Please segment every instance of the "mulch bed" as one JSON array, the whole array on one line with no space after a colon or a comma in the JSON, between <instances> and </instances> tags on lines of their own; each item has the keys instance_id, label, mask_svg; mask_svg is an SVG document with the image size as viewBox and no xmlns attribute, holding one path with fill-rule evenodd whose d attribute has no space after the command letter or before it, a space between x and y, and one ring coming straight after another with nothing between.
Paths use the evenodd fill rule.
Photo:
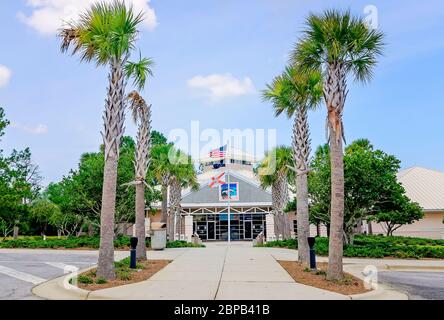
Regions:
<instances>
[{"instance_id":1,"label":"mulch bed","mask_svg":"<svg viewBox=\"0 0 444 320\"><path fill-rule=\"evenodd\" d=\"M298 261L278 261L280 264L296 282L322 289L346 295L362 294L371 291L366 289L362 280L348 273L344 273L344 279L340 281L331 281L326 279L326 275L328 263L317 263L317 270L305 270Z\"/></svg>"},{"instance_id":2,"label":"mulch bed","mask_svg":"<svg viewBox=\"0 0 444 320\"><path fill-rule=\"evenodd\" d=\"M139 269L130 269L130 276L128 280L123 280L118 278L118 277L114 280L107 281L106 283L97 284L96 282L98 279L96 276L96 268L95 268L84 273L81 275L87 276L92 279L94 283L90 284L85 284L78 282L78 287L86 290L93 291L115 287L139 282L147 280L152 277L152 276L172 262L171 260L147 260L145 261L140 261L136 264L143 266L143 268Z\"/></svg>"}]
</instances>

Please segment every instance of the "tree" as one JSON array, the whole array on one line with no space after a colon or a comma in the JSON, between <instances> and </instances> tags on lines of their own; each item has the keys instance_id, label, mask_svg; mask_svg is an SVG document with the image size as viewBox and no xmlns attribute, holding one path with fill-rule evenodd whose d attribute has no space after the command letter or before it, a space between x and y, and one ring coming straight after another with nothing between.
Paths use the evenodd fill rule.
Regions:
<instances>
[{"instance_id":1,"label":"tree","mask_svg":"<svg viewBox=\"0 0 444 320\"><path fill-rule=\"evenodd\" d=\"M135 219L136 233L138 240L136 251L137 258L146 260L146 247L145 208L145 185L147 185L146 180L150 155L150 151L151 145L150 141L151 133L151 105L148 105L138 92L134 91L127 96L130 103L129 107L132 112L133 121L138 125L137 142L135 157L135 179L133 183L135 185L136 191L135 207L136 211Z\"/></svg>"},{"instance_id":2,"label":"tree","mask_svg":"<svg viewBox=\"0 0 444 320\"><path fill-rule=\"evenodd\" d=\"M143 12L135 15L132 7L126 7L123 1L115 1L111 4L104 2L95 3L75 21L60 31L62 53L72 48L72 54L80 53L81 61L89 62L94 61L98 66L105 65L110 65L108 92L105 105L104 120L104 130L102 134L104 145L104 170L101 213L100 244L97 275L108 280L115 279L114 262L114 221L116 206L117 169L118 165L120 144L124 131L124 116L125 86L128 78L132 77L136 86L142 89L146 79L151 61L145 58L137 62L129 62L128 58L135 45L138 33L137 27L143 20Z\"/></svg>"},{"instance_id":3,"label":"tree","mask_svg":"<svg viewBox=\"0 0 444 320\"><path fill-rule=\"evenodd\" d=\"M390 197L382 201L376 206L375 210L377 213L370 218L378 223L381 223L386 232L386 236L392 236L394 231L407 224L411 224L423 218L424 214L421 207L416 203L412 202L405 194L404 188L399 184L398 187L392 189L384 194L384 197Z\"/></svg>"},{"instance_id":4,"label":"tree","mask_svg":"<svg viewBox=\"0 0 444 320\"><path fill-rule=\"evenodd\" d=\"M39 195L41 178L38 170L38 166L32 163L30 148L21 151L13 150L10 156L0 159L0 219L1 219L5 238L10 231L14 230L14 236L18 236L18 230L22 223L27 220L29 207L29 203Z\"/></svg>"},{"instance_id":5,"label":"tree","mask_svg":"<svg viewBox=\"0 0 444 320\"><path fill-rule=\"evenodd\" d=\"M31 153L29 147L22 151L13 150L10 156L3 156L3 152L0 148L0 227L3 237L6 238L13 230L15 238L18 234L18 229L21 222L26 218L28 209L27 204L39 192L41 178L38 172L38 166L34 165L31 160ZM0 138L4 135L4 131L10 122L6 118L4 109L0 106Z\"/></svg>"},{"instance_id":6,"label":"tree","mask_svg":"<svg viewBox=\"0 0 444 320\"><path fill-rule=\"evenodd\" d=\"M182 199L182 190L188 188L194 191L198 191L199 185L197 178L197 174L192 161L192 158L180 150L176 150L176 157L177 161L176 165L172 166L169 183L170 189L170 203L169 214L170 218L169 235L169 239L174 239L174 234L179 232L177 222L180 218L180 203Z\"/></svg>"},{"instance_id":7,"label":"tree","mask_svg":"<svg viewBox=\"0 0 444 320\"><path fill-rule=\"evenodd\" d=\"M173 172L173 165L171 164L169 155L174 153L174 146L171 144L161 144L153 147L151 153L151 160L149 169L149 173L153 178L156 181L161 185L162 203L161 211L162 217L161 219L162 223L167 223L168 217L168 188L172 170Z\"/></svg>"},{"instance_id":8,"label":"tree","mask_svg":"<svg viewBox=\"0 0 444 320\"><path fill-rule=\"evenodd\" d=\"M5 117L5 113L3 107L0 107L0 136L1 138L4 134L4 129L11 123ZM0 154L1 156L1 152Z\"/></svg>"},{"instance_id":9,"label":"tree","mask_svg":"<svg viewBox=\"0 0 444 320\"><path fill-rule=\"evenodd\" d=\"M292 66L286 68L283 74L275 78L272 84L268 85L263 94L264 99L272 102L274 107L276 116L286 113L289 118L294 117L293 133L292 142L293 156L296 167L293 169L296 174L297 218L298 259L305 266L309 266L310 261L308 240L309 234L308 189L307 177L309 169L308 164L311 147L308 119L308 110L314 109L319 105L322 94L322 85L321 74L317 71L304 71L296 66Z\"/></svg>"},{"instance_id":10,"label":"tree","mask_svg":"<svg viewBox=\"0 0 444 320\"><path fill-rule=\"evenodd\" d=\"M291 148L284 146L280 146L266 153L264 159L259 164L256 170L256 173L259 177L261 185L264 188L272 187L272 201L273 211L275 218L275 232L278 236L282 235L283 239L289 239L291 236L291 228L287 217L284 211L289 201L288 181L293 178L293 172L290 168L294 166L293 154Z\"/></svg>"},{"instance_id":11,"label":"tree","mask_svg":"<svg viewBox=\"0 0 444 320\"><path fill-rule=\"evenodd\" d=\"M360 228L363 220L374 220L374 216L381 212L400 211L408 207L406 202L408 198L404 195L405 191L401 184L397 181L397 173L400 167L400 161L394 156L377 149L366 139L360 139L351 143L345 150L344 160L345 200L345 206L343 230L344 241L348 244L353 244L354 235L361 232ZM328 144L318 148L311 164L313 170L309 176L310 213L312 220L330 226L330 203L331 187L329 183L331 175Z\"/></svg>"},{"instance_id":12,"label":"tree","mask_svg":"<svg viewBox=\"0 0 444 320\"><path fill-rule=\"evenodd\" d=\"M151 134L151 141L152 145L160 145L167 144L167 138L161 133L155 130L153 130Z\"/></svg>"},{"instance_id":13,"label":"tree","mask_svg":"<svg viewBox=\"0 0 444 320\"><path fill-rule=\"evenodd\" d=\"M61 229L57 219L61 218L61 212L58 206L47 199L41 198L36 200L31 204L30 211L31 217L43 226L41 231L42 235L46 235L48 225L54 225L57 227L60 237L61 233Z\"/></svg>"},{"instance_id":14,"label":"tree","mask_svg":"<svg viewBox=\"0 0 444 320\"><path fill-rule=\"evenodd\" d=\"M351 16L350 11L342 12L335 10L329 10L320 15L311 14L307 20L303 38L296 46L292 54L292 59L295 63L299 63L305 68L311 70L322 70L324 74L324 98L327 110L327 128L331 159L331 219L329 247L329 261L327 275L328 280L338 280L343 278L343 232L344 210L344 178L343 147L342 142L344 138L343 122L342 117L348 91L347 86L347 75L352 74L357 82L367 82L371 79L378 57L382 52L382 45L383 33L369 28L363 18Z\"/></svg>"}]
</instances>

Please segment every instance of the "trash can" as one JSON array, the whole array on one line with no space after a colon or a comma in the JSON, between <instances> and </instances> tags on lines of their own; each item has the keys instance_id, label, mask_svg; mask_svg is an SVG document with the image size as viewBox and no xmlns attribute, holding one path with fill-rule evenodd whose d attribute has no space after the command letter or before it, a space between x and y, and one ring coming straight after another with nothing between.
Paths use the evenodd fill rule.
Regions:
<instances>
[{"instance_id":1,"label":"trash can","mask_svg":"<svg viewBox=\"0 0 444 320\"><path fill-rule=\"evenodd\" d=\"M163 250L166 248L167 238L166 224L160 224L152 229L151 244L151 248L154 250Z\"/></svg>"}]
</instances>

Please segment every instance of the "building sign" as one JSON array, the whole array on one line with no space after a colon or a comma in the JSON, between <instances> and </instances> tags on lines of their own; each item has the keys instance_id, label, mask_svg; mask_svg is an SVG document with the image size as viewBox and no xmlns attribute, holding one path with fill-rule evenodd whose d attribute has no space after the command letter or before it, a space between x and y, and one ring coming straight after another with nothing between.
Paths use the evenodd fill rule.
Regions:
<instances>
[{"instance_id":1,"label":"building sign","mask_svg":"<svg viewBox=\"0 0 444 320\"><path fill-rule=\"evenodd\" d=\"M230 201L239 201L239 183L237 182L232 182L234 183L230 183ZM228 201L228 184L221 184L219 187L219 201Z\"/></svg>"}]
</instances>

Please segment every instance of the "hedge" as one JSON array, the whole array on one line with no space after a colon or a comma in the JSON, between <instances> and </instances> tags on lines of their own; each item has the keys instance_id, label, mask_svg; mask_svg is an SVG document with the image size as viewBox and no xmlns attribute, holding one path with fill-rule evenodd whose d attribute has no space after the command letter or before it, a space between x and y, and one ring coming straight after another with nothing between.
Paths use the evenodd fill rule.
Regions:
<instances>
[{"instance_id":1,"label":"hedge","mask_svg":"<svg viewBox=\"0 0 444 320\"><path fill-rule=\"evenodd\" d=\"M14 240L10 240L0 241L0 248L63 248L68 249L81 248L98 249L100 245L100 237L64 237L60 238L54 237L49 237L45 240L40 236L32 236L30 237L25 237ZM130 237L126 236L118 236L114 242L115 249L128 249L130 246ZM204 245L197 245L183 241L167 242L167 248L199 247L204 247ZM150 246L149 240L147 240L146 245Z\"/></svg>"},{"instance_id":2,"label":"hedge","mask_svg":"<svg viewBox=\"0 0 444 320\"><path fill-rule=\"evenodd\" d=\"M355 257L378 258L388 257L403 258L433 258L444 259L444 240L436 240L419 238L401 237L394 236L390 237L380 236L367 236L359 235L355 237L354 245L344 245L344 257ZM328 238L316 237L315 250L317 255L324 256L328 256ZM269 242L260 246L269 247L279 247L284 248L297 249L297 240L292 239L290 240Z\"/></svg>"},{"instance_id":3,"label":"hedge","mask_svg":"<svg viewBox=\"0 0 444 320\"><path fill-rule=\"evenodd\" d=\"M38 237L30 237L20 238L16 240L7 240L0 242L0 248L66 248L64 249L83 248L98 249L100 245L100 237L64 237L66 238L49 237L45 240L40 236ZM130 245L130 237L124 236L120 236L115 239L114 244L115 248L120 249L128 248Z\"/></svg>"}]
</instances>

